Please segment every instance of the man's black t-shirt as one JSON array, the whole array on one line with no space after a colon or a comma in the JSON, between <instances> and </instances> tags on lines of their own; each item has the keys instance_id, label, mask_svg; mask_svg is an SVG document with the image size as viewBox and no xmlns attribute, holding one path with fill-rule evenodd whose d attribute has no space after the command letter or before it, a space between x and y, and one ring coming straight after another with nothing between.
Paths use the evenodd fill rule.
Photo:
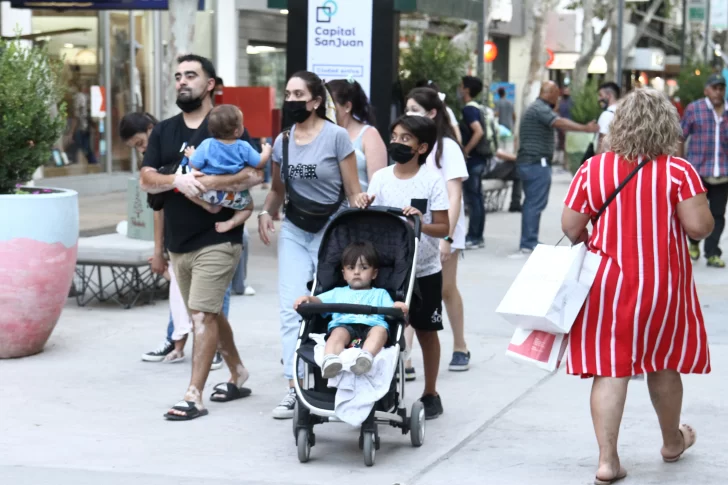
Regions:
<instances>
[{"instance_id":1,"label":"man's black t-shirt","mask_svg":"<svg viewBox=\"0 0 728 485\"><path fill-rule=\"evenodd\" d=\"M233 217L235 211L224 207L218 214L212 214L193 202L177 191L170 191L165 194L164 209L165 245L168 250L174 253L185 253L194 251L204 247L227 242L241 245L243 236L243 225L225 233L218 233L215 229L215 223L226 221ZM184 150L194 135L195 145L210 137L206 118L198 129L189 129L184 122L183 114L179 114L157 124L150 135L142 166L158 169L163 166L173 164L182 159ZM241 139L252 143L246 129ZM195 137L197 130L204 130Z\"/></svg>"}]
</instances>

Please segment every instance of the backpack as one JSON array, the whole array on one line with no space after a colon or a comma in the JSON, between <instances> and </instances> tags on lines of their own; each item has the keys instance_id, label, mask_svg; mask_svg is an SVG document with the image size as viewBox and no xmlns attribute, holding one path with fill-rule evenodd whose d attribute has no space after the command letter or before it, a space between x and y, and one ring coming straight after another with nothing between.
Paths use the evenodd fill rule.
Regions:
<instances>
[{"instance_id":1,"label":"backpack","mask_svg":"<svg viewBox=\"0 0 728 485\"><path fill-rule=\"evenodd\" d=\"M496 128L494 112L474 101L470 101L466 106L478 108L480 112L481 116L480 122L483 129L484 134L478 144L474 149L475 153L486 158L491 158L496 152L498 148L498 132ZM472 136L471 130L469 126L465 126L463 133L468 133Z\"/></svg>"}]
</instances>

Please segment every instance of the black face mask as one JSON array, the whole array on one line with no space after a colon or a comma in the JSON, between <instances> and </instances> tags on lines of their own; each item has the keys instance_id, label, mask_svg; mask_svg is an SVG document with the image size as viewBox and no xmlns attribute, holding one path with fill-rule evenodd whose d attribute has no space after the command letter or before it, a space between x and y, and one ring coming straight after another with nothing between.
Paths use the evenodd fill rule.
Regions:
<instances>
[{"instance_id":1,"label":"black face mask","mask_svg":"<svg viewBox=\"0 0 728 485\"><path fill-rule=\"evenodd\" d=\"M178 97L176 101L177 106L185 113L190 113L195 111L201 107L203 98L204 98L204 93L203 96L193 99L183 100Z\"/></svg>"},{"instance_id":2,"label":"black face mask","mask_svg":"<svg viewBox=\"0 0 728 485\"><path fill-rule=\"evenodd\" d=\"M562 96L565 100L569 99L570 95L568 94L563 94Z\"/></svg>"},{"instance_id":3,"label":"black face mask","mask_svg":"<svg viewBox=\"0 0 728 485\"><path fill-rule=\"evenodd\" d=\"M608 107L608 101L603 99L600 99L599 102L600 107L604 110L606 110Z\"/></svg>"},{"instance_id":4,"label":"black face mask","mask_svg":"<svg viewBox=\"0 0 728 485\"><path fill-rule=\"evenodd\" d=\"M414 150L410 146L399 143L394 142L389 145L388 152L391 158L396 162L402 164L406 163L412 160L414 156Z\"/></svg>"},{"instance_id":5,"label":"black face mask","mask_svg":"<svg viewBox=\"0 0 728 485\"><path fill-rule=\"evenodd\" d=\"M283 107L284 114L286 115L287 119L295 123L302 123L306 121L311 116L312 112L308 110L306 101L285 101Z\"/></svg>"}]
</instances>

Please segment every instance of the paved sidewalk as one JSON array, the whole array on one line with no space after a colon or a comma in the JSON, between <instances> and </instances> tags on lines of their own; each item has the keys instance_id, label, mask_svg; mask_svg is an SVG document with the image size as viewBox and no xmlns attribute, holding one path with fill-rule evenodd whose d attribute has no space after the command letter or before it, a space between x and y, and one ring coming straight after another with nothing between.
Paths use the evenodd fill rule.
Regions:
<instances>
[{"instance_id":1,"label":"paved sidewalk","mask_svg":"<svg viewBox=\"0 0 728 485\"><path fill-rule=\"evenodd\" d=\"M189 377L189 360L177 365L143 363L138 358L164 338L168 311L165 301L124 311L114 306L78 307L70 300L44 352L34 357L0 362L0 483L12 485L193 485L284 485L345 484L358 485L430 485L450 483L461 485L592 484L597 455L589 411L589 382L560 373L552 375L513 363L503 355L513 329L493 312L524 261L506 258L516 249L521 220L517 214L490 214L486 223L487 249L467 252L460 269L460 284L466 308L466 336L473 355L471 371L464 373L447 372L453 338L447 329L441 333L443 351L439 387L446 413L440 419L428 422L425 446L417 450L396 429L381 427L382 443L374 468L366 468L357 445L358 431L344 425L330 424L317 427L311 463L299 464L289 421L274 421L269 414L286 390L279 358L276 246L266 248L253 236L248 282L259 292L256 297L233 297L231 316L240 350L251 375L252 397L226 404L208 403L210 415L191 422L173 423L161 419L167 408L181 398ZM699 441L680 463L670 466L661 463L659 431L643 381L633 381L622 431L620 451L631 475L623 484L725 484L728 473L725 446L728 422L723 403L727 400L728 330L723 324L728 313L728 272L708 269L701 261L695 273L710 338L714 373L710 376L685 378L685 420L698 429ZM547 242L559 240L561 203L569 179L562 175L555 180L550 203L543 219L542 239ZM411 403L422 392L422 354L414 352L419 380L407 384L406 402ZM206 400L213 385L228 378L224 370L211 373L205 393Z\"/></svg>"}]
</instances>

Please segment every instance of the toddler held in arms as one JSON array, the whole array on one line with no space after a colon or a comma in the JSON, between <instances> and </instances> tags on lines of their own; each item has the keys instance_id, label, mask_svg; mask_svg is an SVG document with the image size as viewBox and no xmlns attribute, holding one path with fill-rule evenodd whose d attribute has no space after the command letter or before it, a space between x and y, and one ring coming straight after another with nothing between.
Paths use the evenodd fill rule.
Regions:
<instances>
[{"instance_id":1,"label":"toddler held in arms","mask_svg":"<svg viewBox=\"0 0 728 485\"><path fill-rule=\"evenodd\" d=\"M210 112L208 123L209 131L213 138L206 139L197 148L189 147L185 149L185 159L181 165L188 165L194 170L199 171L206 175L230 175L238 173L245 167L264 168L271 156L272 148L270 144L263 144L261 155L247 142L239 139L244 133L243 114L240 109L232 105L219 105ZM212 213L217 213L224 207L237 211L229 221L215 223L217 232L223 233L241 225L251 216L254 207L252 198L248 190L237 192L230 192L210 190L191 200Z\"/></svg>"},{"instance_id":2,"label":"toddler held in arms","mask_svg":"<svg viewBox=\"0 0 728 485\"><path fill-rule=\"evenodd\" d=\"M378 276L379 258L376 250L370 242L353 242L346 247L342 255L342 272L348 286L336 288L316 296L304 296L297 299L294 304L294 310L304 303L323 304L352 304L379 307L390 307L399 308L407 315L407 305L401 302L394 302L386 290L371 287L373 280ZM350 370L357 375L368 373L372 366L373 358L381 351L388 339L388 325L382 315L363 315L334 313L328 328L322 371L323 378L330 379L342 371L342 361L339 356L346 347L359 341L363 342L362 350Z\"/></svg>"}]
</instances>

